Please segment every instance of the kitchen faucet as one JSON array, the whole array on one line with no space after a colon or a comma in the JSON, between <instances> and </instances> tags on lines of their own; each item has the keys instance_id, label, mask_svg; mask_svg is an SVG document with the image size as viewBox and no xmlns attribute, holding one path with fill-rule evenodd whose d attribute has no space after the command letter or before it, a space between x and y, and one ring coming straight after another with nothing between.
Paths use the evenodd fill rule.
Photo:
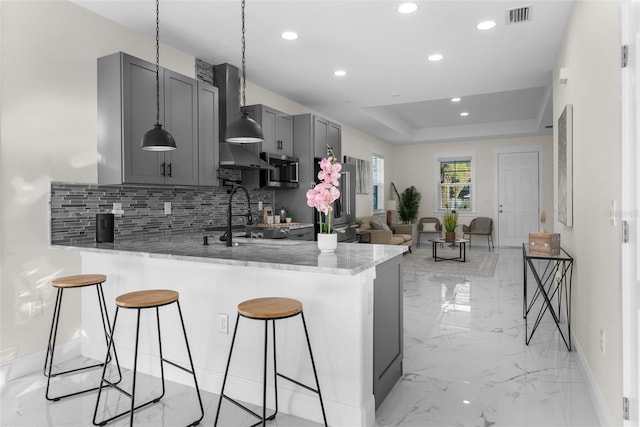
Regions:
<instances>
[{"instance_id":1,"label":"kitchen faucet","mask_svg":"<svg viewBox=\"0 0 640 427\"><path fill-rule=\"evenodd\" d=\"M235 185L232 189L226 191L230 195L228 204L227 217L226 245L228 247L232 246L232 216L244 216L247 218L246 225L253 225L253 221L251 212L249 191L248 193L247 189L239 185ZM236 190L241 190L245 193L247 201L247 213L242 215L232 215L232 205L233 195L238 191ZM223 187L230 184L238 184L238 181L234 181L223 179Z\"/></svg>"}]
</instances>

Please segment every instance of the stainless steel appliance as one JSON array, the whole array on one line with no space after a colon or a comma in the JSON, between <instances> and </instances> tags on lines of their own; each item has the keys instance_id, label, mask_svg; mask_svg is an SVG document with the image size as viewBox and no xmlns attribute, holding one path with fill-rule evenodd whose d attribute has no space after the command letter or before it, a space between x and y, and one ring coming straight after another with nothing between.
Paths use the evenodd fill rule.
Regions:
<instances>
[{"instance_id":1,"label":"stainless steel appliance","mask_svg":"<svg viewBox=\"0 0 640 427\"><path fill-rule=\"evenodd\" d=\"M343 163L341 172L340 185L340 198L334 202L333 219L333 227L338 235L338 242L351 242L356 240L355 207L355 166ZM314 174L317 182L317 174L320 170L319 163L320 159L316 158L314 162L315 166ZM315 224L316 234L319 230L319 226L317 214L315 216Z\"/></svg>"},{"instance_id":2,"label":"stainless steel appliance","mask_svg":"<svg viewBox=\"0 0 640 427\"><path fill-rule=\"evenodd\" d=\"M299 158L282 155L278 155L266 152L262 152L259 157L266 162L273 169L260 171L260 187L265 188L280 189L295 188L299 188Z\"/></svg>"}]
</instances>

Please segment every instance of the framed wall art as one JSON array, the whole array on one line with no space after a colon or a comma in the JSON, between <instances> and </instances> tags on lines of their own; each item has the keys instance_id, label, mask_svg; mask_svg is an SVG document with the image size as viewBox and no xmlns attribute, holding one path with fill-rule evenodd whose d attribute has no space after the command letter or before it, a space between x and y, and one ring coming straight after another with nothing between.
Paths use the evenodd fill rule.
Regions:
<instances>
[{"instance_id":1,"label":"framed wall art","mask_svg":"<svg viewBox=\"0 0 640 427\"><path fill-rule=\"evenodd\" d=\"M372 181L371 162L364 160L348 156L344 156L344 161L346 164L355 165L356 169L355 192L357 194L367 194L371 191L372 187Z\"/></svg>"},{"instance_id":2,"label":"framed wall art","mask_svg":"<svg viewBox=\"0 0 640 427\"><path fill-rule=\"evenodd\" d=\"M572 104L567 104L564 109L558 120L558 188L557 209L559 222L569 227L573 227L573 136L572 129L573 117Z\"/></svg>"}]
</instances>

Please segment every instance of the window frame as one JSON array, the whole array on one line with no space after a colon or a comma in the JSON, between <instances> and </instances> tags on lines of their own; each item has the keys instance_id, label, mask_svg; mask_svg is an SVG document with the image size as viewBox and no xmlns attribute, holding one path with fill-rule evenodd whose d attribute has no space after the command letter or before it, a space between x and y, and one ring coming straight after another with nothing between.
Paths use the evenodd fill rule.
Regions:
<instances>
[{"instance_id":1,"label":"window frame","mask_svg":"<svg viewBox=\"0 0 640 427\"><path fill-rule=\"evenodd\" d=\"M461 210L457 210L458 214L476 214L476 201L478 192L476 155L476 151L466 151L462 152L434 153L434 178L435 186L434 199L435 213L440 214L444 214L450 210L441 208L441 191L440 172L441 162L470 161L471 173L471 181L469 184L471 203L470 209Z\"/></svg>"}]
</instances>

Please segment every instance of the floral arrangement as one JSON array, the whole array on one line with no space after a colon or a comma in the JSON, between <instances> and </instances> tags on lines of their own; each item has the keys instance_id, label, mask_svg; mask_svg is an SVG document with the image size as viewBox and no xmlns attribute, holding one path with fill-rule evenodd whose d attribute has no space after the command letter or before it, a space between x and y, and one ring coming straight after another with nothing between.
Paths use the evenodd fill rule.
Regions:
<instances>
[{"instance_id":1,"label":"floral arrangement","mask_svg":"<svg viewBox=\"0 0 640 427\"><path fill-rule=\"evenodd\" d=\"M320 181L315 187L307 191L306 195L307 199L307 205L317 210L319 214L320 233L331 234L331 222L333 207L333 202L340 197L339 185L340 173L342 166L337 160L334 155L332 149L328 147L326 158L322 158L320 162L320 170L317 176ZM323 215L327 220L323 221Z\"/></svg>"}]
</instances>

